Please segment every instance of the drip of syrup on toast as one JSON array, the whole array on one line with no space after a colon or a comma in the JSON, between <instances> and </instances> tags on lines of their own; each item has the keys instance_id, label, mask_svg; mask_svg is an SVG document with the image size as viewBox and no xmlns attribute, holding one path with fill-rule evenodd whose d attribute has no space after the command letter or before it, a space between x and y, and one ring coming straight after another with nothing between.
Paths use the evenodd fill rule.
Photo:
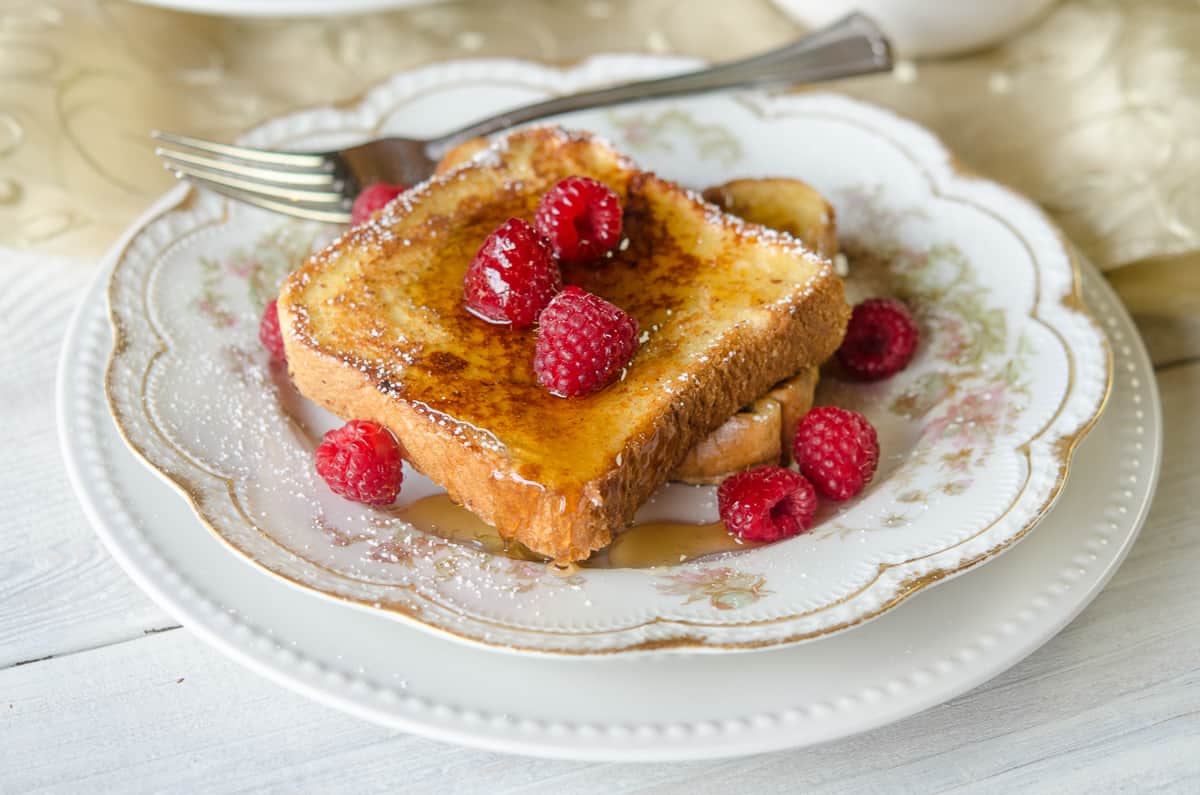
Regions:
<instances>
[{"instance_id":1,"label":"drip of syrup on toast","mask_svg":"<svg viewBox=\"0 0 1200 795\"><path fill-rule=\"evenodd\" d=\"M673 565L716 553L753 548L759 544L740 541L728 533L722 522L699 524L658 521L634 525L619 534L608 549L579 564L586 568L644 568ZM490 553L528 561L544 561L548 560L518 542L503 539L495 529L463 507L455 503L444 493L421 498L399 510L395 514L422 530Z\"/></svg>"}]
</instances>

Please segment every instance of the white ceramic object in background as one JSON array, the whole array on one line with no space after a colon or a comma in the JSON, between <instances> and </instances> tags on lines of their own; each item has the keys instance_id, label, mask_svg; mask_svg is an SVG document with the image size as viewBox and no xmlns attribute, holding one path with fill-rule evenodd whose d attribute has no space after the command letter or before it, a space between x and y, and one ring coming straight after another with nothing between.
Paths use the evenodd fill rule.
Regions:
<instances>
[{"instance_id":1,"label":"white ceramic object in background","mask_svg":"<svg viewBox=\"0 0 1200 795\"><path fill-rule=\"evenodd\" d=\"M906 57L941 56L965 52L1000 42L1034 21L1054 4L1055 0L967 0L963 2L946 2L942 0L774 0L786 13L811 28L822 27L853 11L861 11L877 21L890 38L897 53Z\"/></svg>"},{"instance_id":2,"label":"white ceramic object in background","mask_svg":"<svg viewBox=\"0 0 1200 795\"><path fill-rule=\"evenodd\" d=\"M913 593L989 560L1032 529L1061 489L1072 452L1101 409L1110 380L1108 353L1100 331L1078 302L1075 265L1060 236L1032 204L992 183L960 173L934 136L895 115L833 95L769 95L705 97L573 116L568 123L606 135L648 167L697 188L745 175L794 175L810 181L832 200L852 260L851 297L899 293L912 305L926 333L918 357L904 373L877 385L822 383L824 400L864 411L880 431L884 458L875 482L861 498L824 514L812 533L765 547L655 570L587 569L564 579L536 563L510 560L423 533L394 515L335 498L313 473L310 454L321 433L337 421L296 395L283 372L271 369L255 335L259 317L282 275L332 230L294 223L204 192L179 192L175 203L140 227L118 256L110 289L112 318L119 335L106 386L118 427L142 457L186 494L205 523L232 548L273 574L338 599L495 648L573 654L685 649L711 651L767 647L828 635L876 617ZM246 138L250 144L328 146L378 132L426 133L525 99L659 71L662 60L602 57L567 71L510 61L451 63L399 75L353 108L311 110L270 123ZM713 521L715 489L668 486L642 510L643 519ZM400 504L439 491L429 480L409 472Z\"/></svg>"}]
</instances>

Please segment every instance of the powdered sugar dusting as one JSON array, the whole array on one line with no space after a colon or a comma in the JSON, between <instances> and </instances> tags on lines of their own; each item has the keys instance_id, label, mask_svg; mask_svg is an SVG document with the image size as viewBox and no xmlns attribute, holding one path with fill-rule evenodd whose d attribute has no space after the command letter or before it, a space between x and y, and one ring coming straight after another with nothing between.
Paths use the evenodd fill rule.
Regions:
<instances>
[{"instance_id":1,"label":"powdered sugar dusting","mask_svg":"<svg viewBox=\"0 0 1200 795\"><path fill-rule=\"evenodd\" d=\"M504 153L511 150L513 136L505 136L455 169L422 182L398 197L374 218L342 235L332 244L314 255L293 279L296 289L309 287L333 266L349 285L358 277L353 269L343 269L344 260L358 248L368 255L389 247L413 245L402 231L405 219L420 211L425 202L436 201L437 189L468 178L473 170L502 167ZM816 280L829 277L831 264L806 248L803 243L790 235L746 222L704 201L700 194L670 185L668 190L681 193L700 210L701 222L748 245L768 247L818 266L803 268L809 278L790 289L782 288L777 299L761 305L761 311L706 336L704 346L693 356L699 365L736 366L738 352L717 353L732 347L731 339L745 325L767 324L766 316L777 310L795 312L813 292ZM419 347L406 340L395 348L393 357L385 359L336 354L343 364L358 371L381 392L404 402L444 438L468 451L479 449L507 457L509 448L491 430L434 408L427 402L405 392L404 369L415 364ZM395 516L384 520L360 512L357 516L323 520L323 527L339 527L336 544L354 548L352 539L360 537L367 556L351 566L365 573L380 563L402 568L411 565L413 550L420 546L425 557L438 558L439 542L421 542L422 535ZM442 569L455 569L440 581L447 586L480 596L501 581L506 589L512 587L511 570L500 573L486 565L468 566L469 575L460 566L457 552L440 557ZM650 383L638 383L639 390L653 389L671 398L676 411L685 410L688 397L704 379L689 368ZM369 288L355 292L330 295L327 303L344 311L365 310L372 299ZM598 142L588 133L543 127L541 134L563 143ZM661 329L677 322L672 306L663 309L664 322L652 324L639 335L639 343L648 344ZM504 467L492 473L491 479L541 487L516 473L516 467ZM369 339L385 340L391 331L382 323L367 327L366 334ZM637 174L634 162L612 150L613 161ZM516 176L505 183L505 189L519 192L527 189L522 179ZM403 534L381 535L383 528L394 529L398 520L407 528ZM567 512L567 500L560 495L551 507L559 513ZM296 312L297 325L308 325L308 312ZM627 251L633 242L626 236L619 245L619 251ZM624 383L631 371L626 367L617 380ZM426 235L436 238L438 229L428 229ZM482 561L492 559L481 551Z\"/></svg>"},{"instance_id":2,"label":"powdered sugar dusting","mask_svg":"<svg viewBox=\"0 0 1200 795\"><path fill-rule=\"evenodd\" d=\"M813 263L829 263L828 259L814 251L798 238L785 231L749 222L704 199L698 192L690 189L684 189L690 200L697 204L704 206L706 222L734 233L742 240L781 249L792 255L799 256Z\"/></svg>"},{"instance_id":3,"label":"powdered sugar dusting","mask_svg":"<svg viewBox=\"0 0 1200 795\"><path fill-rule=\"evenodd\" d=\"M438 428L454 437L467 447L478 446L499 453L505 453L506 447L490 430L478 427L462 419L452 417L431 407L427 404L419 401L412 401L411 404L417 413L427 418Z\"/></svg>"}]
</instances>

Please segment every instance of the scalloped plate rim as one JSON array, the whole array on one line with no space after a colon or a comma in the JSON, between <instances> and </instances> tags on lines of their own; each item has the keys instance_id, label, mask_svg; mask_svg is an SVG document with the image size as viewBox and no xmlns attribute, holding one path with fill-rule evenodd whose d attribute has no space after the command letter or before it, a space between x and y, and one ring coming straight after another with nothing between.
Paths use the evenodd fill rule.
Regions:
<instances>
[{"instance_id":1,"label":"scalloped plate rim","mask_svg":"<svg viewBox=\"0 0 1200 795\"><path fill-rule=\"evenodd\" d=\"M1073 434L1064 434L1061 438L1074 437L1069 439L1071 450L1064 461L1058 482L1034 519L1017 535L1006 540L998 547L994 548L981 558L962 565L950 572L938 571L931 578L928 574L914 587L910 587L906 584L900 584L898 598L888 603L880 610L871 615L861 616L851 624L854 625L880 614L909 596L927 586L961 573L993 557L1034 526L1040 518L1051 506L1061 492L1070 458L1074 449L1099 416L1107 396L1108 386L1098 401L1090 419L1083 421L1082 427ZM576 67L566 70L558 70L524 62L495 59L487 61L462 61L425 68L414 72L435 73L440 69L451 72L457 67L467 66L477 68L490 64L503 62L522 69L531 69L552 75L560 82L570 83L578 74L587 74L598 71L604 71L601 67L610 62L620 61L627 65L632 64L652 63L664 60L637 56L630 59L622 56L598 56ZM852 100L840 99L855 106L868 108L872 113L877 113L892 117L897 123L908 125L914 131L928 138L933 142L948 164L953 168L952 156L939 141L924 129L889 112ZM511 648L515 650L548 653L582 653L586 654L601 653L610 653L639 650L637 643L633 645L599 650L595 649L570 650L551 648L515 648L510 645L496 645L495 648ZM708 644L696 644L689 631L678 643L654 641L653 648L673 647L694 650L717 651L724 650ZM251 139L271 128L280 125L312 111L308 111L268 122L246 137ZM414 74L410 72L395 77L369 94L361 104L369 105L372 96L378 96L387 92L393 83L405 75ZM775 646L802 640L791 637L770 641L763 645ZM179 489L180 485L172 480L170 474L160 470L152 462L146 462L157 472ZM147 226L149 222L142 220L130 230L130 241L134 238L138 232ZM187 189L183 187L174 189L164 200L173 195L178 195L181 200L188 195ZM666 64L672 68L680 64L692 62L691 59L669 59ZM1005 189L1008 198L1024 203L1028 205L1028 201ZM446 627L438 627L418 621L416 622L428 628L445 631ZM1067 402L1072 393L1069 389L1064 395L1060 410ZM1111 385L1112 373L1110 360L1107 375L1107 384ZM318 591L329 597L340 599L345 597ZM124 427L118 422L122 435L129 441ZM1076 293L1078 289L1078 270L1074 276ZM253 563L271 571L260 561L252 560ZM1087 313L1083 313L1095 329L1096 325ZM611 631L612 635L627 631L619 628ZM118 353L118 345L114 345L114 362ZM566 630L561 633L567 637L572 636L570 630ZM839 630L835 629L817 633L822 635ZM306 589L312 587L304 584L292 583ZM366 605L358 605L367 609L373 609ZM722 625L715 625L719 633ZM467 637L468 640L479 641L479 639ZM110 361L109 371L115 366ZM933 555L942 554L947 550L943 550ZM218 531L218 536L227 541L222 535ZM736 646L740 650L745 646ZM117 317L113 308L114 319ZM664 66L657 66L658 70Z\"/></svg>"},{"instance_id":2,"label":"scalloped plate rim","mask_svg":"<svg viewBox=\"0 0 1200 795\"><path fill-rule=\"evenodd\" d=\"M1134 373L1148 375L1141 387L1148 399L1146 463L1132 508L1115 531L1118 541L1100 548L1100 571L1088 571L1082 593L1067 589L1051 594L1046 609L1067 602L1040 621L1036 610L1011 608L1011 621L1021 625L1025 612L1035 616L1034 635L991 648L1002 658L983 657L943 676L936 674L918 682L919 700L888 706L891 695L885 690L881 702L863 702L858 707L873 713L837 727L827 725L839 712L831 708L803 723L758 722L759 715L740 715L727 730L725 721L674 724L685 731L684 742L670 742L661 724L550 722L513 715L502 725L523 728L504 733L489 731L494 716L460 701L450 704L405 691L398 702L378 696L378 685L358 677L314 676L320 665L306 648L290 653L289 637L271 633L275 648L261 643L270 627L254 622L253 606L232 616L211 600L212 591L177 574L148 529L123 504L114 515L102 507L104 497L91 476L102 455L126 455L141 463L131 450L109 448L107 438L120 448L114 425L109 438L105 435L103 409L86 419L71 408L81 400L74 372L68 369L68 357L81 346L81 333L96 327L85 322L93 302L103 301L104 268L74 312L56 372L56 405L60 443L68 475L88 519L105 546L134 582L164 609L224 655L292 691L365 720L423 736L489 750L560 759L634 761L675 761L729 757L800 747L830 741L891 723L968 691L1017 663L1060 631L1092 601L1126 558L1150 509L1162 462L1162 414L1149 360L1134 326L1101 276L1091 273L1102 296L1122 318L1114 328L1133 335L1133 360L1141 365ZM421 712L400 711L405 699L423 699ZM956 630L956 635L987 633L993 626ZM880 620L881 625L916 607L910 606ZM445 710L446 721L433 722L433 710ZM75 430L94 431L97 438L73 436ZM971 648L954 646L940 651L949 654ZM639 733L642 728L655 729L648 740ZM162 495L163 500L174 499L173 488ZM217 627L212 619L221 618L228 626ZM299 590L284 589L283 594L301 595ZM85 392L94 401L100 390ZM103 316L91 322L103 325Z\"/></svg>"}]
</instances>

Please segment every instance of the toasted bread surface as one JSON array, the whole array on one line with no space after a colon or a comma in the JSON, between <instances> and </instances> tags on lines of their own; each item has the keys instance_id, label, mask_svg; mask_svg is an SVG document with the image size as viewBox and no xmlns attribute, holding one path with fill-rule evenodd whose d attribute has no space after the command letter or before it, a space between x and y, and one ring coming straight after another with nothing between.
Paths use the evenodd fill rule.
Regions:
<instances>
[{"instance_id":1,"label":"toasted bread surface","mask_svg":"<svg viewBox=\"0 0 1200 795\"><path fill-rule=\"evenodd\" d=\"M837 252L836 216L833 206L814 188L799 179L774 177L737 179L703 191L704 198L730 213L751 222L787 232L808 244L810 248L825 257L832 258Z\"/></svg>"},{"instance_id":2,"label":"toasted bread surface","mask_svg":"<svg viewBox=\"0 0 1200 795\"><path fill-rule=\"evenodd\" d=\"M771 391L737 413L694 445L671 475L670 480L697 485L718 483L731 474L761 465L791 462L795 424L811 406L818 373L817 368L807 368L794 377L778 384ZM803 181L787 178L746 178L731 181L704 191L705 199L748 221L788 232L823 256L832 257L838 252L834 209L818 191ZM460 166L488 148L486 138L469 138L449 150L438 164L436 173L444 174Z\"/></svg>"},{"instance_id":3,"label":"toasted bread surface","mask_svg":"<svg viewBox=\"0 0 1200 795\"><path fill-rule=\"evenodd\" d=\"M792 459L792 449L796 425L813 404L819 369L813 366L778 384L751 404L735 414L693 447L671 475L671 480L697 485L719 483L731 474L758 466L788 464Z\"/></svg>"},{"instance_id":4,"label":"toasted bread surface","mask_svg":"<svg viewBox=\"0 0 1200 795\"><path fill-rule=\"evenodd\" d=\"M462 165L489 147L488 139L481 137L473 137L465 140L454 146L445 153L437 165L435 171L436 175L442 175Z\"/></svg>"},{"instance_id":5,"label":"toasted bread surface","mask_svg":"<svg viewBox=\"0 0 1200 795\"><path fill-rule=\"evenodd\" d=\"M506 536L556 560L578 560L603 547L698 441L781 379L828 357L840 343L848 316L842 288L828 261L808 252L796 239L738 221L671 183L636 169L613 149L589 136L544 127L511 134L492 151L403 195L371 222L352 229L288 277L278 303L289 366L299 391L343 417L376 419L396 432L411 463ZM564 281L599 294L636 317L643 332L641 344L621 379L587 398L553 397L536 383L532 365L536 332L482 322L463 309L462 282L466 267L485 237L509 216L530 219L543 192L572 173L590 176L608 184L623 199L627 245L595 267L564 269Z\"/></svg>"},{"instance_id":6,"label":"toasted bread surface","mask_svg":"<svg viewBox=\"0 0 1200 795\"><path fill-rule=\"evenodd\" d=\"M764 464L790 464L796 423L811 407L819 373L817 368L806 368L794 377L778 384L765 396L733 416L706 438L697 443L672 475L670 479L693 484L713 484L738 471ZM822 256L833 257L838 252L834 209L815 189L800 180L785 178L736 179L704 191L705 198L747 221L789 232ZM772 425L779 425L779 442L768 432ZM771 406L771 400L779 404L780 412L776 415ZM471 153L465 152L456 157L469 158Z\"/></svg>"},{"instance_id":7,"label":"toasted bread surface","mask_svg":"<svg viewBox=\"0 0 1200 795\"><path fill-rule=\"evenodd\" d=\"M768 397L761 397L751 405L738 412L694 445L672 473L670 480L697 485L718 483L731 474L758 466L779 463L781 455L781 409L779 403Z\"/></svg>"},{"instance_id":8,"label":"toasted bread surface","mask_svg":"<svg viewBox=\"0 0 1200 795\"><path fill-rule=\"evenodd\" d=\"M775 400L781 406L781 464L790 464L793 460L793 451L796 428L800 420L813 406L816 388L819 378L819 367L808 367L794 377L778 384L767 393L767 397Z\"/></svg>"}]
</instances>

